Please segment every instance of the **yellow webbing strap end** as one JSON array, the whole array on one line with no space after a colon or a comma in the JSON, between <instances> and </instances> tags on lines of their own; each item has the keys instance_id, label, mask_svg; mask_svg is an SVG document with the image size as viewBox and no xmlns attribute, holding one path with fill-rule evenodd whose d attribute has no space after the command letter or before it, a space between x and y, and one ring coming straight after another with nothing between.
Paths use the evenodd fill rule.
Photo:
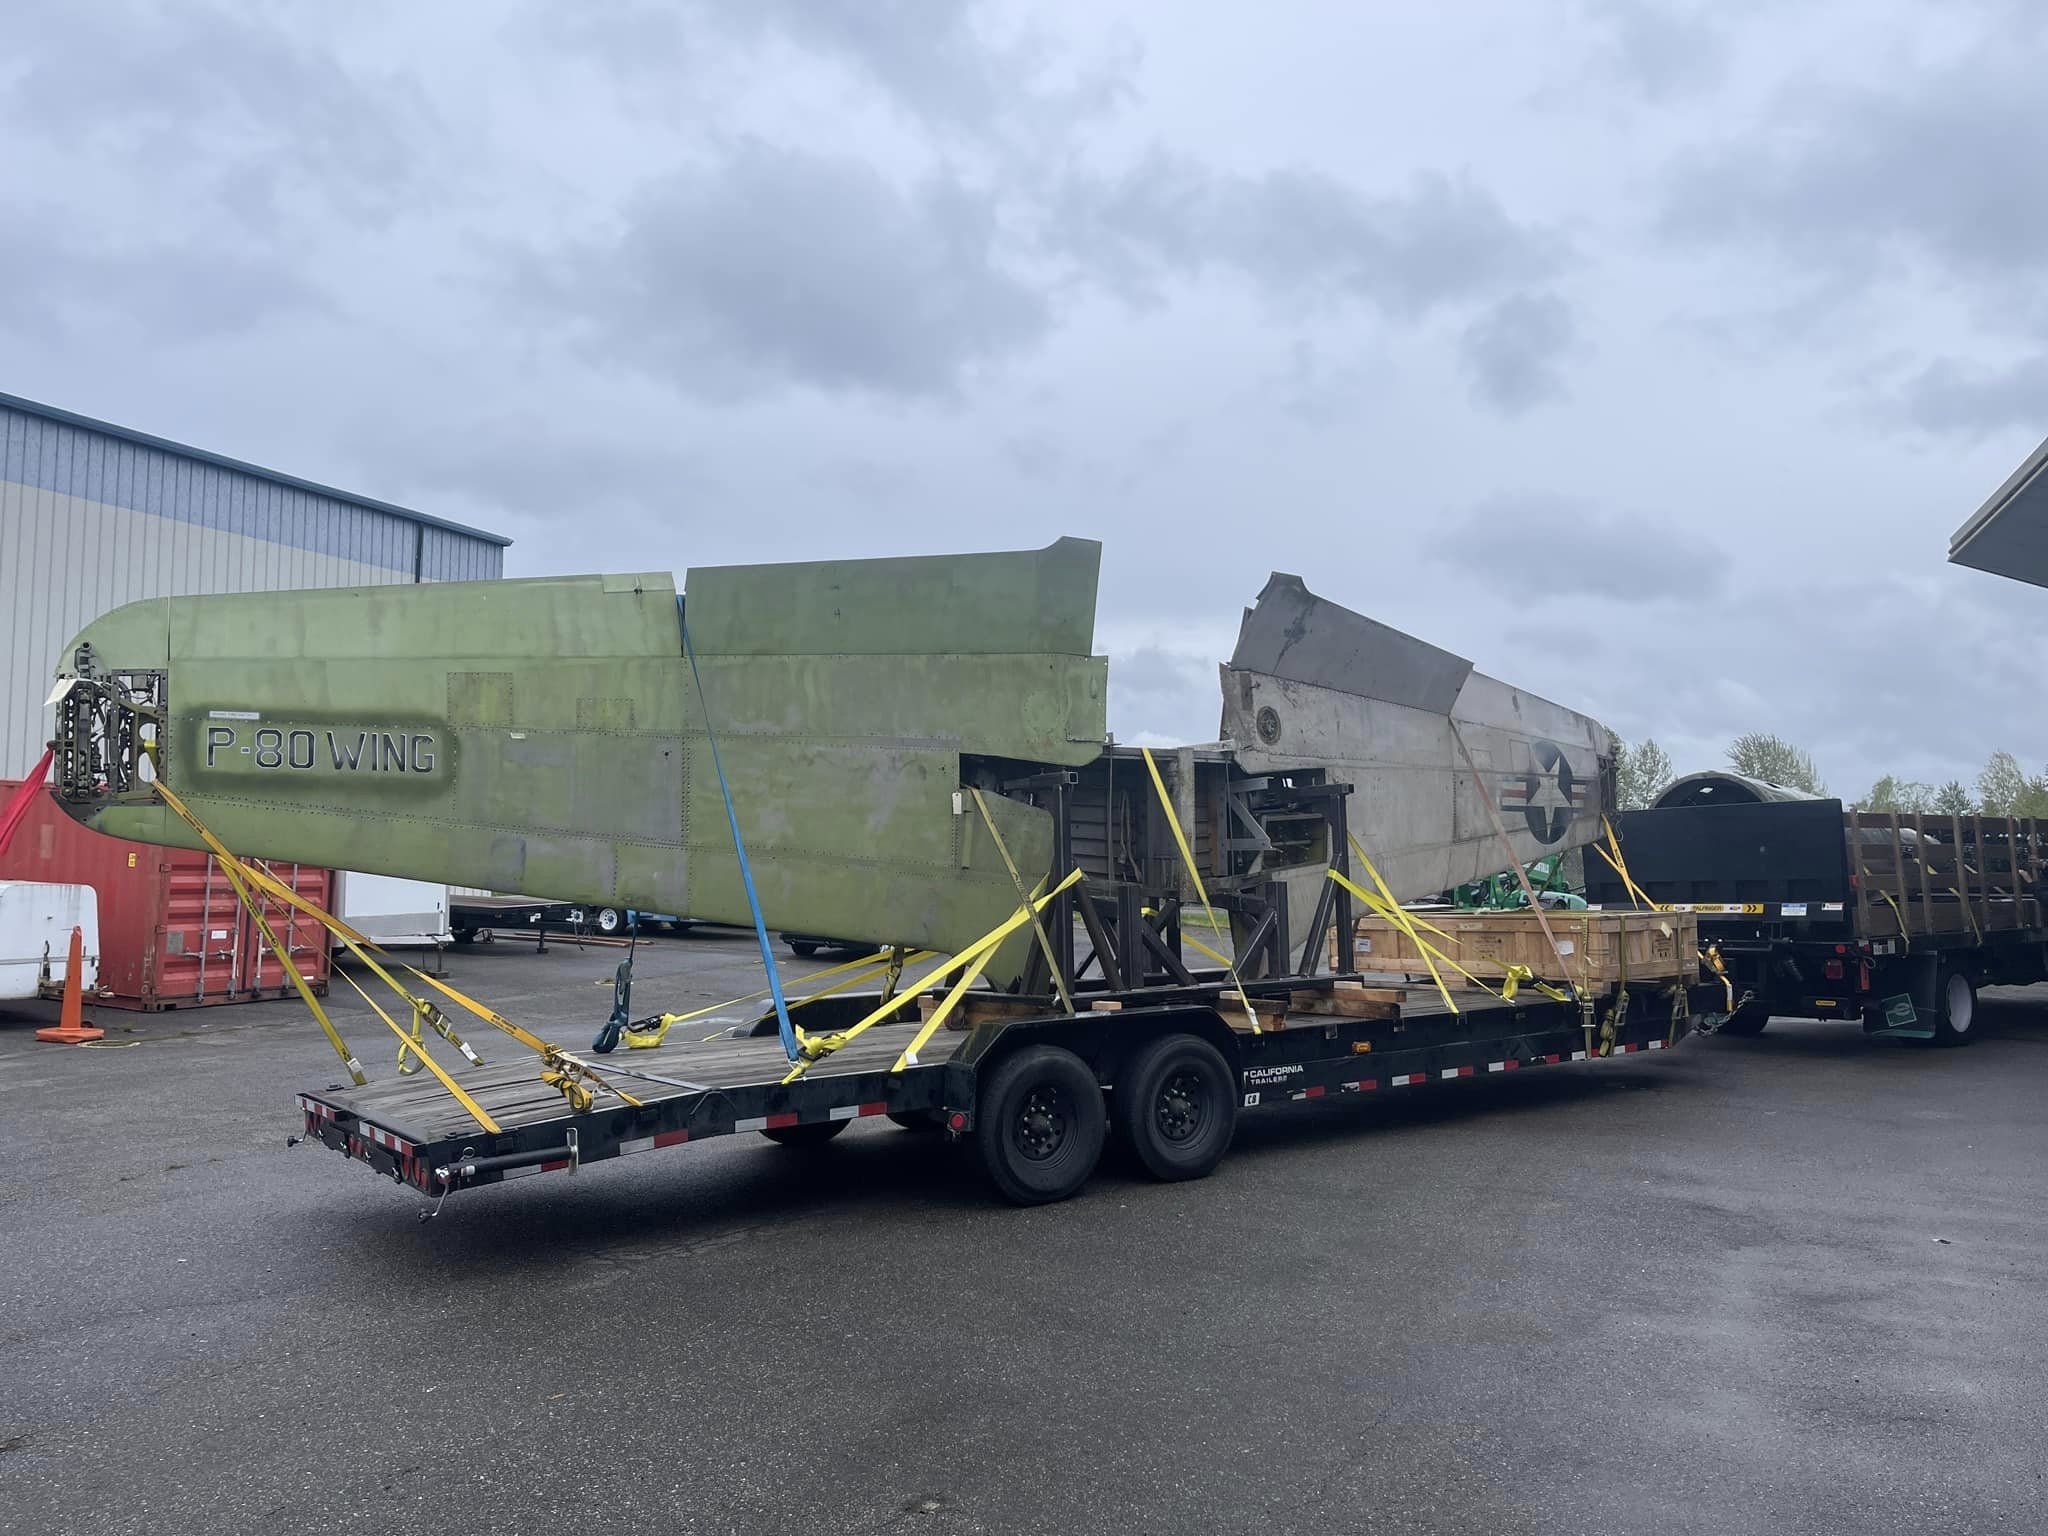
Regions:
<instances>
[{"instance_id":1,"label":"yellow webbing strap end","mask_svg":"<svg viewBox=\"0 0 2048 1536\"><path fill-rule=\"evenodd\" d=\"M1903 953L1910 953L1910 939L1903 913L1898 904L1888 892L1878 891L1877 893L1893 911L1899 930Z\"/></svg>"}]
</instances>

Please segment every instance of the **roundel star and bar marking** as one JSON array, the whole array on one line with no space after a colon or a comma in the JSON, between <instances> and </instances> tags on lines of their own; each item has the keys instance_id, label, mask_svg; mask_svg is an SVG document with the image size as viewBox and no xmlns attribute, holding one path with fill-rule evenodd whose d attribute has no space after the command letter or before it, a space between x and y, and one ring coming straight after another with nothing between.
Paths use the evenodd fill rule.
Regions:
<instances>
[{"instance_id":1,"label":"roundel star and bar marking","mask_svg":"<svg viewBox=\"0 0 2048 1536\"><path fill-rule=\"evenodd\" d=\"M1532 743L1532 768L1502 789L1503 809L1521 808L1529 832L1546 845L1562 840L1578 810L1583 792L1561 747L1546 739Z\"/></svg>"}]
</instances>

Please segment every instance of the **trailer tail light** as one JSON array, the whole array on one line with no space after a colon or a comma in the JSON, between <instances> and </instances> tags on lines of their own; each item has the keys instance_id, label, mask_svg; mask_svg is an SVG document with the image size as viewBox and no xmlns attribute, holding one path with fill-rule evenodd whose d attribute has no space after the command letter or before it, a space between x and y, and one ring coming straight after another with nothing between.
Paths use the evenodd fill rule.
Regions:
<instances>
[{"instance_id":1,"label":"trailer tail light","mask_svg":"<svg viewBox=\"0 0 2048 1536\"><path fill-rule=\"evenodd\" d=\"M955 1111L950 1114L948 1122L949 1129L956 1133L964 1131L967 1125L967 1117L965 1113L960 1111Z\"/></svg>"},{"instance_id":2,"label":"trailer tail light","mask_svg":"<svg viewBox=\"0 0 2048 1536\"><path fill-rule=\"evenodd\" d=\"M1838 981L1844 979L1845 973L1845 966L1843 961L1839 959L1825 961L1824 974L1827 980Z\"/></svg>"},{"instance_id":3,"label":"trailer tail light","mask_svg":"<svg viewBox=\"0 0 2048 1536\"><path fill-rule=\"evenodd\" d=\"M1834 947L1836 955L1846 955L1848 952L1848 945L1839 943Z\"/></svg>"}]
</instances>

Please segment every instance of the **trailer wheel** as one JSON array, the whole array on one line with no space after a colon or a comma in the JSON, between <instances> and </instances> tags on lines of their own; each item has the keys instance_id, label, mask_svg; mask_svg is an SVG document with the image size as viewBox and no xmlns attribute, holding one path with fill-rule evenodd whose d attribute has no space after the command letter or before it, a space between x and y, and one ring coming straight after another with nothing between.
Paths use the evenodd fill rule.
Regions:
<instances>
[{"instance_id":1,"label":"trailer wheel","mask_svg":"<svg viewBox=\"0 0 2048 1536\"><path fill-rule=\"evenodd\" d=\"M1139 1050L1119 1078L1115 1101L1118 1129L1148 1171L1160 1180L1177 1181L1202 1177L1210 1173L1228 1149L1233 1133L1237 1104L1235 1078L1221 1053L1208 1042L1190 1034L1173 1034L1159 1038Z\"/></svg>"},{"instance_id":2,"label":"trailer wheel","mask_svg":"<svg viewBox=\"0 0 2048 1536\"><path fill-rule=\"evenodd\" d=\"M1064 1199L1078 1190L1096 1167L1106 1136L1106 1114L1102 1092L1091 1069L1075 1054L1053 1046L1033 1046L1001 1061L979 1092L975 1141L988 1176L1005 1198L1022 1206Z\"/></svg>"},{"instance_id":3,"label":"trailer wheel","mask_svg":"<svg viewBox=\"0 0 2048 1536\"><path fill-rule=\"evenodd\" d=\"M771 1141L783 1146L800 1149L820 1147L842 1133L852 1121L848 1119L841 1119L765 1129L760 1133Z\"/></svg>"},{"instance_id":4,"label":"trailer wheel","mask_svg":"<svg viewBox=\"0 0 2048 1536\"><path fill-rule=\"evenodd\" d=\"M594 915L594 924L599 933L609 936L618 934L626 925L625 914L618 908L607 906L597 909Z\"/></svg>"},{"instance_id":5,"label":"trailer wheel","mask_svg":"<svg viewBox=\"0 0 2048 1536\"><path fill-rule=\"evenodd\" d=\"M801 958L812 958L818 953L820 946L816 941L801 939L788 939L786 941L793 954Z\"/></svg>"},{"instance_id":6,"label":"trailer wheel","mask_svg":"<svg viewBox=\"0 0 2048 1536\"><path fill-rule=\"evenodd\" d=\"M1943 978L1938 998L1939 1011L1934 1028L1933 1045L1949 1047L1967 1045L1974 1037L1972 1032L1976 1000L1976 988L1969 975L1960 969L1948 971Z\"/></svg>"}]
</instances>

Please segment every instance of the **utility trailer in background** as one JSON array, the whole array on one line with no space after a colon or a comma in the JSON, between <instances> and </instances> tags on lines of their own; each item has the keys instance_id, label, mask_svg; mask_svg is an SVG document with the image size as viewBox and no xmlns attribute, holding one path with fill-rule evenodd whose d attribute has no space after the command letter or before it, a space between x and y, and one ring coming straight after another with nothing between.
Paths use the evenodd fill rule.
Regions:
<instances>
[{"instance_id":1,"label":"utility trailer in background","mask_svg":"<svg viewBox=\"0 0 2048 1536\"><path fill-rule=\"evenodd\" d=\"M1977 987L2028 984L2047 978L2040 896L2043 828L2027 819L1857 812L1832 799L1759 799L1669 805L1623 814L1615 823L1625 865L1639 890L1652 901L1693 911L1702 948L1721 957L1740 1004L1720 1032L1753 1036L1774 1016L1861 1020L1866 1033L1960 1045L1971 1039ZM1588 860L1587 898L1598 906L1630 906L1634 899L1620 876L1602 860Z\"/></svg>"},{"instance_id":2,"label":"utility trailer in background","mask_svg":"<svg viewBox=\"0 0 2048 1536\"><path fill-rule=\"evenodd\" d=\"M600 1091L593 1106L578 1113L502 1040L489 1065L456 1078L500 1128L493 1134L427 1075L306 1091L299 1099L307 1135L429 1196L750 1131L793 1147L824 1144L856 1119L883 1115L908 1128L972 1140L997 1191L1019 1204L1070 1196L1092 1173L1112 1125L1151 1174L1167 1181L1205 1176L1228 1149L1238 1117L1325 1098L1382 1093L1606 1055L1665 1050L1692 1029L1695 997L1683 984L1623 993L1606 1012L1528 994L1511 1003L1475 993L1452 1012L1432 992L1423 1004L1322 966L1332 933L1353 928L1350 896L1330 881L1306 932L1290 932L1288 887L1251 869L1210 894L1239 934L1235 965L1261 1027L1253 1029L1224 968L1191 969L1181 954L1182 899L1176 886L1085 879L1048 908L1047 936L1076 1011L1065 1011L1049 964L1034 957L1016 991L969 993L959 1028L943 1028L906 1059L919 1025L920 995L906 993L892 1016L785 1084L789 1069L772 1014L725 1036L603 1056L590 1064L643 1102L634 1106ZM1254 811L1273 831L1313 816L1339 870L1346 870L1345 786L1264 774ZM1070 806L1079 775L1054 772L1011 786L1053 813L1062 861L1071 851ZM813 1034L847 1028L882 1004L879 996L821 998L800 1016Z\"/></svg>"}]
</instances>

